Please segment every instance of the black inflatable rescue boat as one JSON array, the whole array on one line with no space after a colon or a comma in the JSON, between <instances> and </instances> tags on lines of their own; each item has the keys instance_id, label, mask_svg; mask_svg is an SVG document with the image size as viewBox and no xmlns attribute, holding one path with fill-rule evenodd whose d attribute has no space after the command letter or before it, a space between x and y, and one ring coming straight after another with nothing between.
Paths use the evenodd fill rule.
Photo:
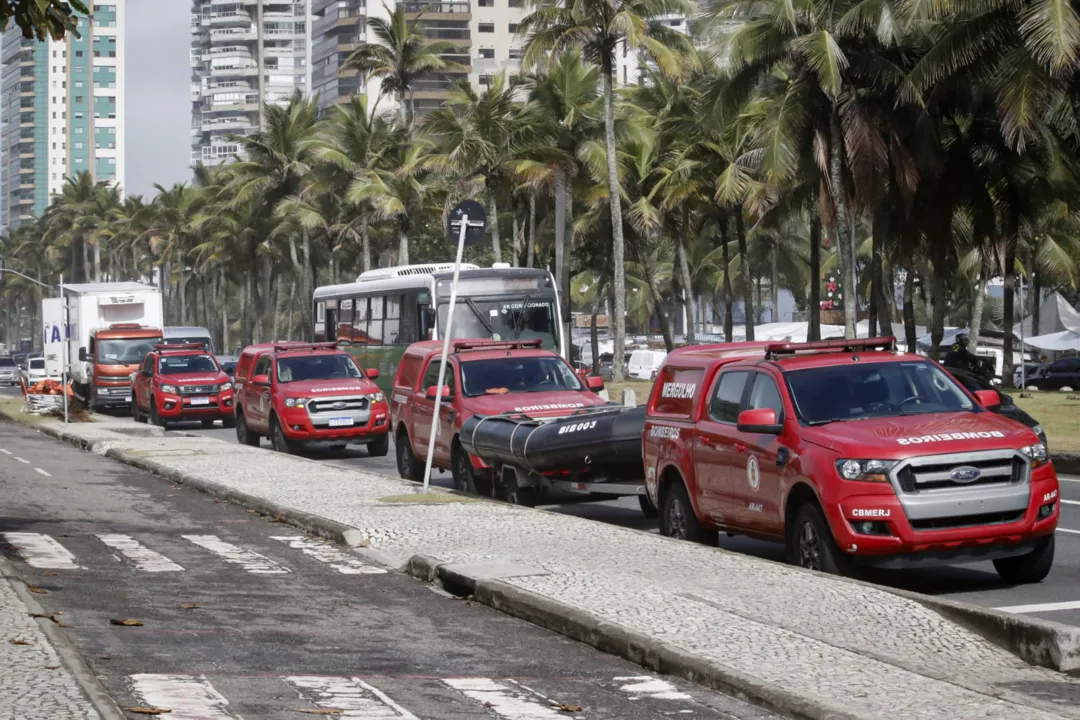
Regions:
<instances>
[{"instance_id":1,"label":"black inflatable rescue boat","mask_svg":"<svg viewBox=\"0 0 1080 720\"><path fill-rule=\"evenodd\" d=\"M619 406L608 406L587 409L561 418L532 418L524 415L474 416L464 421L459 437L465 450L492 465L510 465L546 475L588 475L613 479L638 479L643 477L642 440L645 418L645 406L630 408Z\"/></svg>"}]
</instances>

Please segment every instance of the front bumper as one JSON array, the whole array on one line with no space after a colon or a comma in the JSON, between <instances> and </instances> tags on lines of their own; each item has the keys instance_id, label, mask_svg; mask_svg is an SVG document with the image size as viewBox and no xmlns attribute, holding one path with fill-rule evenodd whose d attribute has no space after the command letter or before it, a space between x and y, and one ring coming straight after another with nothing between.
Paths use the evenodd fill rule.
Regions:
<instances>
[{"instance_id":1,"label":"front bumper","mask_svg":"<svg viewBox=\"0 0 1080 720\"><path fill-rule=\"evenodd\" d=\"M159 418L171 420L181 420L188 419L197 420L226 418L233 415L234 411L233 390L228 390L217 394L200 396L168 394L162 393L154 397L157 407ZM205 404L199 401L206 399Z\"/></svg>"},{"instance_id":2,"label":"front bumper","mask_svg":"<svg viewBox=\"0 0 1080 720\"><path fill-rule=\"evenodd\" d=\"M285 408L282 417L282 428L287 439L291 441L306 442L335 441L366 442L387 434L390 428L390 416L389 409L383 402L370 405L368 410L341 413L341 419L348 418L353 424L344 426L332 426L327 417L318 417L313 420L306 407Z\"/></svg>"},{"instance_id":3,"label":"front bumper","mask_svg":"<svg viewBox=\"0 0 1080 720\"><path fill-rule=\"evenodd\" d=\"M122 406L131 404L133 395L133 388L129 385L95 385L93 388L93 404L98 407L109 406Z\"/></svg>"},{"instance_id":4,"label":"front bumper","mask_svg":"<svg viewBox=\"0 0 1080 720\"><path fill-rule=\"evenodd\" d=\"M916 521L911 518L913 505L908 497L907 508L888 483L842 482L839 487L848 494L826 503L826 513L839 549L852 555L862 564L893 568L957 564L1021 555L1030 553L1038 539L1054 532L1058 523L1060 504L1058 481L1052 463L1031 470L1030 483L1019 484L1012 492L972 492L970 501L956 500L956 515L950 517L944 507L928 512L915 510ZM1019 503L1016 493L1021 487L1024 496Z\"/></svg>"}]
</instances>

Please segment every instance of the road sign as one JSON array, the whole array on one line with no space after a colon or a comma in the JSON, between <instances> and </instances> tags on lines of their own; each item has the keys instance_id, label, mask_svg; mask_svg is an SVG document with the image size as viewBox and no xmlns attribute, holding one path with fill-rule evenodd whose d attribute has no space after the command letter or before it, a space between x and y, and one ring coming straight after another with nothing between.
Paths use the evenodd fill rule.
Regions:
<instances>
[{"instance_id":1,"label":"road sign","mask_svg":"<svg viewBox=\"0 0 1080 720\"><path fill-rule=\"evenodd\" d=\"M459 241L463 218L466 222L464 238L464 246L469 247L477 244L482 241L484 230L486 226L486 214L482 205L474 200L465 200L457 204L449 216L448 223L448 236L451 241Z\"/></svg>"}]
</instances>

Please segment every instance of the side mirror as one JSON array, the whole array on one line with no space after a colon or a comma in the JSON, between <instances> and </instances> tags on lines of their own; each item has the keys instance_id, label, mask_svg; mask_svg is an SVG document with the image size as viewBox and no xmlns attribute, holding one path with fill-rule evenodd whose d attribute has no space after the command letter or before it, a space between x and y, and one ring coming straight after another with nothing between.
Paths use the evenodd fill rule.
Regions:
<instances>
[{"instance_id":1,"label":"side mirror","mask_svg":"<svg viewBox=\"0 0 1080 720\"><path fill-rule=\"evenodd\" d=\"M1010 407L1016 404L1015 403L1011 396L1007 394L999 392L1000 402L1002 406Z\"/></svg>"},{"instance_id":2,"label":"side mirror","mask_svg":"<svg viewBox=\"0 0 1080 720\"><path fill-rule=\"evenodd\" d=\"M380 377L380 371L376 368L367 368L365 371L367 378L372 380L376 379Z\"/></svg>"},{"instance_id":3,"label":"side mirror","mask_svg":"<svg viewBox=\"0 0 1080 720\"><path fill-rule=\"evenodd\" d=\"M264 374L265 375L257 375L252 377L251 382L256 385L266 386L270 386L270 380L269 376Z\"/></svg>"},{"instance_id":4,"label":"side mirror","mask_svg":"<svg viewBox=\"0 0 1080 720\"><path fill-rule=\"evenodd\" d=\"M598 392L604 389L604 379L598 376L587 376L585 381L589 391Z\"/></svg>"},{"instance_id":5,"label":"side mirror","mask_svg":"<svg viewBox=\"0 0 1080 720\"><path fill-rule=\"evenodd\" d=\"M740 413L737 420L737 428L739 432L758 434L769 434L780 435L783 430L783 425L778 423L776 414L773 409L758 409L746 410Z\"/></svg>"},{"instance_id":6,"label":"side mirror","mask_svg":"<svg viewBox=\"0 0 1080 720\"><path fill-rule=\"evenodd\" d=\"M427 400L435 400L437 396L441 396L442 399L449 399L451 395L449 386L443 385L440 392L440 388L437 386L431 386L426 389L425 393Z\"/></svg>"},{"instance_id":7,"label":"side mirror","mask_svg":"<svg viewBox=\"0 0 1080 720\"><path fill-rule=\"evenodd\" d=\"M142 377L144 377L149 378L153 376L153 372L149 370L142 370L141 373Z\"/></svg>"},{"instance_id":8,"label":"side mirror","mask_svg":"<svg viewBox=\"0 0 1080 720\"><path fill-rule=\"evenodd\" d=\"M80 347L78 354L78 360L81 362L87 362L90 360L87 356L87 352L85 347Z\"/></svg>"},{"instance_id":9,"label":"side mirror","mask_svg":"<svg viewBox=\"0 0 1080 720\"><path fill-rule=\"evenodd\" d=\"M974 393L976 399L981 406L985 408L993 408L1001 405L1001 398L999 394L996 390L979 390Z\"/></svg>"}]
</instances>

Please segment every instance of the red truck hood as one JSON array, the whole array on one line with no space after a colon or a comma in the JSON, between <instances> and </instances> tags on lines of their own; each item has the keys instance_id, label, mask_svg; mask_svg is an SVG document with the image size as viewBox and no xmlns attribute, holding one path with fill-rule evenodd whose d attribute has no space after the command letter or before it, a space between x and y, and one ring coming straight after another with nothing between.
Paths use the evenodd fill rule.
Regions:
<instances>
[{"instance_id":1,"label":"red truck hood","mask_svg":"<svg viewBox=\"0 0 1080 720\"><path fill-rule=\"evenodd\" d=\"M919 455L930 455L1007 448L1019 449L1038 442L1038 438L1029 428L991 412L953 412L837 422L801 430L805 440L832 450L844 458L893 460Z\"/></svg>"},{"instance_id":2,"label":"red truck hood","mask_svg":"<svg viewBox=\"0 0 1080 720\"><path fill-rule=\"evenodd\" d=\"M93 374L95 378L106 380L111 382L130 381L130 375L139 370L141 363L136 363L128 365L113 365L95 364L93 368Z\"/></svg>"},{"instance_id":3,"label":"red truck hood","mask_svg":"<svg viewBox=\"0 0 1080 720\"><path fill-rule=\"evenodd\" d=\"M532 417L559 417L569 415L583 408L603 405L607 402L593 392L577 391L553 391L555 392L512 393L501 395L487 395L465 399L466 408L472 413L487 416L509 413L523 413Z\"/></svg>"},{"instance_id":4,"label":"red truck hood","mask_svg":"<svg viewBox=\"0 0 1080 720\"><path fill-rule=\"evenodd\" d=\"M326 380L296 381L281 385L287 397L325 397L346 394L363 394L379 392L375 383L367 379L341 378Z\"/></svg>"},{"instance_id":5,"label":"red truck hood","mask_svg":"<svg viewBox=\"0 0 1080 720\"><path fill-rule=\"evenodd\" d=\"M193 384L197 385L226 383L230 381L229 377L224 373L204 372L193 372L191 373L180 373L160 376L163 383L167 384L186 385Z\"/></svg>"}]
</instances>

